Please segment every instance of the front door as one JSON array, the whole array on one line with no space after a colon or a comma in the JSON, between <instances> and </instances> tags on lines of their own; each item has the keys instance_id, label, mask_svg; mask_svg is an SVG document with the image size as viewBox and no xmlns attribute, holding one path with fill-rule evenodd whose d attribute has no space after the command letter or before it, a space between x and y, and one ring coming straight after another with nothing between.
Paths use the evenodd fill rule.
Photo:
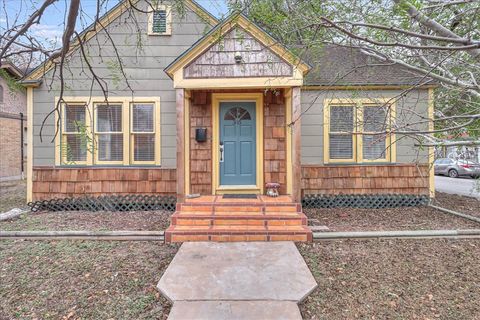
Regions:
<instances>
[{"instance_id":1,"label":"front door","mask_svg":"<svg viewBox=\"0 0 480 320\"><path fill-rule=\"evenodd\" d=\"M219 115L220 131L220 185L226 186L231 185L256 185L256 123L255 114L256 102L221 102Z\"/></svg>"}]
</instances>

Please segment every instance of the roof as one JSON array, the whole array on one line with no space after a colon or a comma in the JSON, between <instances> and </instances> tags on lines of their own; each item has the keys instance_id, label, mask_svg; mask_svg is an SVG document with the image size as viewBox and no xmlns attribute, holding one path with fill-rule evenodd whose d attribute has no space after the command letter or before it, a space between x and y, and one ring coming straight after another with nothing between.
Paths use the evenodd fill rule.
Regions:
<instances>
[{"instance_id":1,"label":"roof","mask_svg":"<svg viewBox=\"0 0 480 320\"><path fill-rule=\"evenodd\" d=\"M363 53L359 48L354 48L336 45L326 45L314 51L310 50L305 52L301 57L313 67L303 82L307 86L377 86L401 86L435 84L432 79L424 75L410 70L398 64L389 63Z\"/></svg>"},{"instance_id":2,"label":"roof","mask_svg":"<svg viewBox=\"0 0 480 320\"><path fill-rule=\"evenodd\" d=\"M214 27L210 31L197 41L188 49L175 59L172 63L167 66L164 70L170 77L173 77L173 73L180 68L186 65L197 57L198 53L214 44L217 40L213 37L219 38L231 30L236 26L239 26L251 33L255 38L264 44L271 50L277 54L283 59L300 69L305 74L310 70L310 66L305 62L292 53L289 49L284 46L271 36L262 28L250 20L244 15L236 11Z\"/></svg>"},{"instance_id":3,"label":"roof","mask_svg":"<svg viewBox=\"0 0 480 320\"><path fill-rule=\"evenodd\" d=\"M0 64L0 68L3 69L4 69L11 75L15 78L19 79L20 78L24 75L24 71L23 71L12 63L13 62L7 61L2 61Z\"/></svg>"},{"instance_id":4,"label":"roof","mask_svg":"<svg viewBox=\"0 0 480 320\"><path fill-rule=\"evenodd\" d=\"M135 4L138 0L123 0L109 10L102 16L99 19L100 23L98 24L105 28L129 8L131 4ZM53 62L46 60L28 74L23 82L25 84L31 84L41 79L41 77L53 67ZM213 26L218 23L218 20L209 12L194 0L186 0L184 4L200 15ZM93 23L80 33L80 37L85 36L84 41L87 41L104 28L98 27L96 31L97 24ZM69 53L78 48L78 41L75 37L71 42L70 50ZM93 30L96 32L89 32Z\"/></svg>"}]
</instances>

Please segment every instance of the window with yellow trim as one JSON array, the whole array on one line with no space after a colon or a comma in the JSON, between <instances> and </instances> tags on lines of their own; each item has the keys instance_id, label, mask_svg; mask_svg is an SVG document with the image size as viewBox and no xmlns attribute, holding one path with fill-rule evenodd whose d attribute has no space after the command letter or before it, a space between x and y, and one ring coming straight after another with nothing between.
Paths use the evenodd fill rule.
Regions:
<instances>
[{"instance_id":1,"label":"window with yellow trim","mask_svg":"<svg viewBox=\"0 0 480 320\"><path fill-rule=\"evenodd\" d=\"M151 163L155 161L155 146L156 142L155 127L155 105L151 103L133 103L131 107L131 134L132 154L133 162L138 163L144 162Z\"/></svg>"},{"instance_id":2,"label":"window with yellow trim","mask_svg":"<svg viewBox=\"0 0 480 320\"><path fill-rule=\"evenodd\" d=\"M97 163L105 162L110 163L117 163L122 164L124 159L123 157L124 149L123 110L122 104L110 103L112 104L96 104L95 109L96 113L95 124L96 158Z\"/></svg>"},{"instance_id":3,"label":"window with yellow trim","mask_svg":"<svg viewBox=\"0 0 480 320\"><path fill-rule=\"evenodd\" d=\"M86 136L86 129L87 125L86 121L87 117L87 104L63 104L63 110L64 116L63 118L61 132L61 157L63 163L84 163L87 161L88 143L88 139Z\"/></svg>"},{"instance_id":4,"label":"window with yellow trim","mask_svg":"<svg viewBox=\"0 0 480 320\"><path fill-rule=\"evenodd\" d=\"M392 142L392 136L390 132L392 115L391 106L380 104L370 104L364 103L354 104L340 103L338 104L329 104L326 110L327 118L326 147L328 151L325 153L327 162L335 163L342 162L348 163L349 162L357 163L366 162L389 162L392 160L391 153L393 147Z\"/></svg>"},{"instance_id":5,"label":"window with yellow trim","mask_svg":"<svg viewBox=\"0 0 480 320\"><path fill-rule=\"evenodd\" d=\"M71 103L66 103L62 109L62 121L60 147L61 151L61 164L68 165L160 165L160 98L125 98L119 97L107 103L100 97L85 98L77 97L71 99Z\"/></svg>"}]
</instances>

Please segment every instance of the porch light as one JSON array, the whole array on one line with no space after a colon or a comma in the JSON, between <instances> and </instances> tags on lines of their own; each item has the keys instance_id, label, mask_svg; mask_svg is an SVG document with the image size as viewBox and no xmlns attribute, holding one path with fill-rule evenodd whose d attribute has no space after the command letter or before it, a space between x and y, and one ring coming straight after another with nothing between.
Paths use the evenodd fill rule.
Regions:
<instances>
[{"instance_id":1,"label":"porch light","mask_svg":"<svg viewBox=\"0 0 480 320\"><path fill-rule=\"evenodd\" d=\"M236 63L239 64L241 63L243 58L240 52L235 52L235 54L234 58Z\"/></svg>"}]
</instances>

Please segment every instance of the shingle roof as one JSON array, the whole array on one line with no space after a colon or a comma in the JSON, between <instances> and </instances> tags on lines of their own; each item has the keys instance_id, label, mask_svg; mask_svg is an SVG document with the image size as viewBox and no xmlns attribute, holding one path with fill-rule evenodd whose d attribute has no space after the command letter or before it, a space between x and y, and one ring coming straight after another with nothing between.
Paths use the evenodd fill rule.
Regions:
<instances>
[{"instance_id":1,"label":"shingle roof","mask_svg":"<svg viewBox=\"0 0 480 320\"><path fill-rule=\"evenodd\" d=\"M432 79L421 74L412 71L398 64L389 63L368 55L355 48L333 45L326 45L321 48L314 51L310 50L301 55L304 60L312 66L312 68L305 78L304 85L336 86L379 85L403 85L434 84Z\"/></svg>"}]
</instances>

